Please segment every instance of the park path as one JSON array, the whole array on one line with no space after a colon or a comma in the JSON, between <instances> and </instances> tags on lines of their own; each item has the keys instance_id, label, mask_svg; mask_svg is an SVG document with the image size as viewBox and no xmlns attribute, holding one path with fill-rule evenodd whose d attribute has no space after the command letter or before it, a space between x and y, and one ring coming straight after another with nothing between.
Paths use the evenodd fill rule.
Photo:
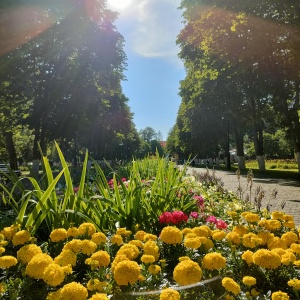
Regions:
<instances>
[{"instance_id":1,"label":"park path","mask_svg":"<svg viewBox=\"0 0 300 300\"><path fill-rule=\"evenodd\" d=\"M252 195L253 195L257 189L262 189L265 195L262 201L262 209L266 208L269 203L270 212L277 210L282 211L293 216L296 224L298 227L300 224L300 181L291 180L283 179L277 179L265 177L263 178L253 178ZM224 184L224 188L237 194L238 192L239 183L235 172L214 170L210 169L209 171L210 173L215 172L215 176L220 179ZM249 187L247 190L247 175L240 175L240 182L242 190L245 191L243 198L245 199L246 195L249 194ZM189 168L188 173L192 174L195 171L201 173L207 172L207 170L203 168ZM273 197L274 191L277 191L276 198ZM283 209L281 208L283 205Z\"/></svg>"}]
</instances>

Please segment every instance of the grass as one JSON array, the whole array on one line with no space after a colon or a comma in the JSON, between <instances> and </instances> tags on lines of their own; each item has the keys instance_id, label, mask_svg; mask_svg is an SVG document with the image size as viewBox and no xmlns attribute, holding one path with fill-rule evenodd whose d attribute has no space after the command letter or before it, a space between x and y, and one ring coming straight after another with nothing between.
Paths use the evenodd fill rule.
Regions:
<instances>
[{"instance_id":1,"label":"grass","mask_svg":"<svg viewBox=\"0 0 300 300\"><path fill-rule=\"evenodd\" d=\"M256 178L266 178L264 177L271 178L281 179L296 180L300 180L300 175L298 172L296 161L292 160L266 160L266 170L262 172L258 169L258 165L257 161L253 160L248 160L250 161L246 161L246 170L241 171L241 175L246 175L249 170L251 169L253 173ZM238 169L238 164L231 164L231 172L236 172ZM226 170L226 165L221 165L218 167L214 166L214 169L219 170ZM201 168L206 167L204 164Z\"/></svg>"}]
</instances>

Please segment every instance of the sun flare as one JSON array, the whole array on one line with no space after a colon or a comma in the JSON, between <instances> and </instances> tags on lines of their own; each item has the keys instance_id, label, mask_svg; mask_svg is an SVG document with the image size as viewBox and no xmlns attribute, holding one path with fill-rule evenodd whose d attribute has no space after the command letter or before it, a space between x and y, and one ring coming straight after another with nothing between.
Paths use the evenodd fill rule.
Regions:
<instances>
[{"instance_id":1,"label":"sun flare","mask_svg":"<svg viewBox=\"0 0 300 300\"><path fill-rule=\"evenodd\" d=\"M133 1L131 0L108 0L108 4L113 7L117 9L123 9L130 5L130 3Z\"/></svg>"}]
</instances>

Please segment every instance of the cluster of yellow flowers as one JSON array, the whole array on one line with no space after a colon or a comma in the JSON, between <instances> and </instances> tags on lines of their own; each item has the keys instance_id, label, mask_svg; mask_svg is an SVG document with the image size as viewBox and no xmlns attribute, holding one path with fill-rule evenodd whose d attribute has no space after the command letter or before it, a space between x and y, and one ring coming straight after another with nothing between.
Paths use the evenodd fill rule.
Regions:
<instances>
[{"instance_id":1,"label":"cluster of yellow flowers","mask_svg":"<svg viewBox=\"0 0 300 300\"><path fill-rule=\"evenodd\" d=\"M163 256L163 247L180 247L185 250L186 256L180 255L171 275L176 283L181 286L193 285L217 274L223 277L222 285L226 293L226 299L233 299L238 295L247 299L253 299L265 291L261 290L259 283L255 277L255 267L266 273L272 270L282 270L286 273L291 272L291 278L281 285L286 287L284 291L273 291L271 300L290 299L289 293L298 292L300 288L299 272L300 262L300 244L299 233L294 224L292 217L281 212L273 212L270 219L252 212L245 212L241 214L239 219L232 211L227 214L232 217L232 223L225 229L216 229L212 226L202 225L191 228L180 229L174 226L167 226L163 228L159 237L141 230L133 233L125 228L118 228L113 236L109 236L97 231L94 225L90 223L83 223L78 228L72 227L68 229L59 228L52 231L49 238L52 243L61 247L59 254L53 257L48 253L44 253L41 247L35 244L36 240L26 230L22 230L17 226L6 227L0 233L0 268L8 270L19 263L25 275L37 280L42 280L53 290L48 295L48 300L60 300L71 299L78 300L93 299L108 299L108 295L112 292L114 284L121 286L143 286L143 282L164 278L164 270L169 258ZM85 259L81 262L91 269L83 282L69 282L74 268L82 257ZM180 292L167 288L162 290L160 300L180 299ZM235 278L235 274L228 271L234 261L238 261L236 268L242 266L242 279ZM16 251L16 256L4 255L7 246L11 244ZM0 294L5 293L6 287L5 282L0 283ZM232 273L232 277L227 276Z\"/></svg>"}]
</instances>

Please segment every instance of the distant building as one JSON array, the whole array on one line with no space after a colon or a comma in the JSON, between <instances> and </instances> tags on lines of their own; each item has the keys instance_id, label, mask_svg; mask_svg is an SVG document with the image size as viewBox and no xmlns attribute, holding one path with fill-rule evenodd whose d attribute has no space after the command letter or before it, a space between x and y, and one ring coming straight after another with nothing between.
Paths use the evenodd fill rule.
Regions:
<instances>
[{"instance_id":1,"label":"distant building","mask_svg":"<svg viewBox=\"0 0 300 300\"><path fill-rule=\"evenodd\" d=\"M165 149L167 142L166 141L161 141L159 142L163 149L164 147Z\"/></svg>"}]
</instances>

